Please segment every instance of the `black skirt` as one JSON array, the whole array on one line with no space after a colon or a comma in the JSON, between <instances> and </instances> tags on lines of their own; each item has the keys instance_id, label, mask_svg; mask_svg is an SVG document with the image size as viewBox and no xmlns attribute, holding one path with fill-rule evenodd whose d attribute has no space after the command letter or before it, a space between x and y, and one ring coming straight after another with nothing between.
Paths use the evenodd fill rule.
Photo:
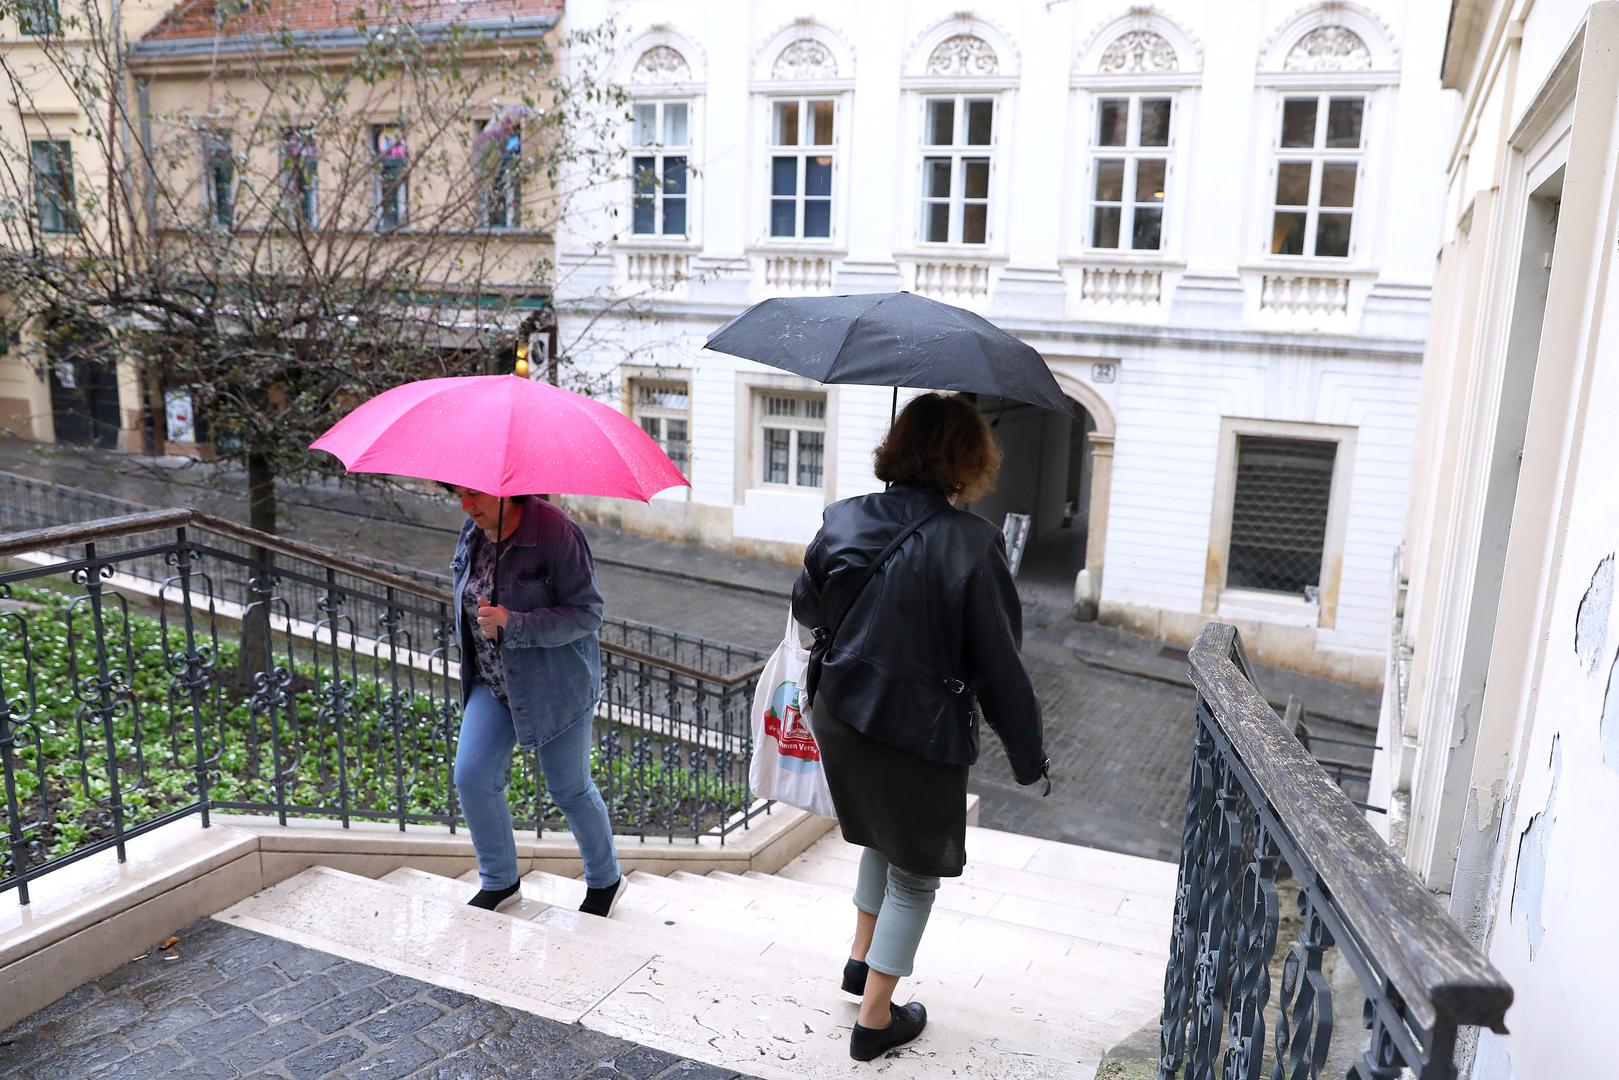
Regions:
<instances>
[{"instance_id":1,"label":"black skirt","mask_svg":"<svg viewBox=\"0 0 1619 1080\"><path fill-rule=\"evenodd\" d=\"M936 763L879 741L826 713L820 699L811 719L843 837L849 843L878 850L894 865L913 874L946 877L960 876L964 865L968 766Z\"/></svg>"}]
</instances>

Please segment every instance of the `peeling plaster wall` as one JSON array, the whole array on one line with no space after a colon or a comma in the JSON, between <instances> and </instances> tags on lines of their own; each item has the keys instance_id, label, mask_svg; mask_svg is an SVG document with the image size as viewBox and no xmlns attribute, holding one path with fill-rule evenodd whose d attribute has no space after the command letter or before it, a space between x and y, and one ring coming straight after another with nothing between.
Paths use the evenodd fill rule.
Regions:
<instances>
[{"instance_id":1,"label":"peeling plaster wall","mask_svg":"<svg viewBox=\"0 0 1619 1080\"><path fill-rule=\"evenodd\" d=\"M1465 88L1449 178L1445 236L1458 239L1436 300L1421 429L1436 434L1423 448L1412 507L1405 532L1409 586L1402 640L1411 647L1409 713L1384 717L1389 776L1409 779L1412 807L1444 801L1446 827L1429 829L1427 854L1461 854L1448 885L1452 913L1515 989L1505 1033L1465 1038L1464 1073L1474 1080L1546 1080L1618 1076L1611 1033L1619 1007L1619 933L1613 915L1619 890L1619 426L1619 119L1619 0L1458 0L1483 27L1481 53ZM1495 446L1486 420L1507 357L1534 362L1528 405L1498 607L1475 613L1469 592L1446 585L1479 533L1474 495ZM1460 730L1428 721L1453 706L1457 671L1445 644L1476 614L1493 615L1482 707L1471 712L1464 737L1476 743L1463 783L1434 788L1453 776L1409 766L1413 755L1442 755ZM1557 201L1554 244L1534 239L1550 257L1545 319L1535 340L1507 348L1522 252L1517 247L1536 199Z\"/></svg>"},{"instance_id":2,"label":"peeling plaster wall","mask_svg":"<svg viewBox=\"0 0 1619 1080\"><path fill-rule=\"evenodd\" d=\"M1615 601L1616 551L1619 547L1619 487L1613 470L1619 454L1619 361L1619 268L1614 239L1619 223L1619 190L1612 167L1619 139L1609 102L1603 121L1579 131L1581 104L1577 98L1571 161L1579 159L1581 138L1606 166L1594 175L1571 168L1564 192L1564 215L1581 212L1575 200L1585 199L1606 242L1587 247L1591 261L1574 265L1574 277L1592 285L1579 306L1580 348L1572 355L1541 354L1541 369L1565 373L1568 399L1557 403L1555 419L1567 434L1558 451L1559 519L1515 522L1515 530L1546 530L1548 559L1541 569L1542 608L1520 612L1541 626L1526 666L1536 673L1519 709L1498 854L1496 887L1487 943L1489 956L1515 988L1516 1000L1506 1019L1512 1034L1480 1038L1471 1075L1477 1080L1615 1076L1612 1025L1619 1008L1619 934L1612 917L1619 884L1619 605ZM1592 8L1596 60L1588 45L1582 84L1597 64L1610 65L1608 78L1619 78L1619 2ZM1554 30L1566 44L1577 20Z\"/></svg>"}]
</instances>

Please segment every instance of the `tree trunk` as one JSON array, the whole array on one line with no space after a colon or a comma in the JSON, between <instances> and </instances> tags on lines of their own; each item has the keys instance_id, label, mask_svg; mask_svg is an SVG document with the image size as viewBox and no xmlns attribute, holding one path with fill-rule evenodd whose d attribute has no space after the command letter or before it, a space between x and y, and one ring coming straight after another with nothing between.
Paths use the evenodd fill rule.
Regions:
<instances>
[{"instance_id":1,"label":"tree trunk","mask_svg":"<svg viewBox=\"0 0 1619 1080\"><path fill-rule=\"evenodd\" d=\"M269 597L250 588L244 600L250 606L244 616L239 664L240 680L244 689L252 689L255 674L272 670L275 666L269 618L270 610ZM247 455L248 480L249 525L259 531L274 534L276 530L276 505L275 476L269 456L259 451L252 451ZM272 569L270 551L261 547L253 547L249 553L252 564L249 576L255 581L265 581Z\"/></svg>"}]
</instances>

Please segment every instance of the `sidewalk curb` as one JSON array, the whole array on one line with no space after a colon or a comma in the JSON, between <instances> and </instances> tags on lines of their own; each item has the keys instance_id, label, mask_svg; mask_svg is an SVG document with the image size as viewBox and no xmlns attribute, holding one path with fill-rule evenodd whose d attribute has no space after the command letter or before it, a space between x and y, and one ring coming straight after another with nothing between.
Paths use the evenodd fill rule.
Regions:
<instances>
[{"instance_id":1,"label":"sidewalk curb","mask_svg":"<svg viewBox=\"0 0 1619 1080\"><path fill-rule=\"evenodd\" d=\"M649 574L653 574L731 590L751 593L773 599L791 601L791 590L780 590L750 583L728 581L690 572L652 565L593 552L593 558L597 563Z\"/></svg>"},{"instance_id":2,"label":"sidewalk curb","mask_svg":"<svg viewBox=\"0 0 1619 1080\"><path fill-rule=\"evenodd\" d=\"M1075 658L1087 666L1123 675L1150 680L1184 689L1190 689L1194 686L1186 675L1172 676L1165 672L1128 663L1070 648ZM1306 704L1307 713L1314 718L1368 732L1376 733L1377 725L1320 710L1310 710ZM1280 714L1285 711L1286 701L1278 702L1267 698L1267 703Z\"/></svg>"}]
</instances>

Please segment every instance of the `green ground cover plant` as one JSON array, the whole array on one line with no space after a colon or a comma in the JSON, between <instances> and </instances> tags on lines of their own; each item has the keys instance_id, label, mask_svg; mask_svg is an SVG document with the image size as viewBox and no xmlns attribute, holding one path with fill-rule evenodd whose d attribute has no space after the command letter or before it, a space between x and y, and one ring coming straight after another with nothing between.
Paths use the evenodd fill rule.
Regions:
<instances>
[{"instance_id":1,"label":"green ground cover plant","mask_svg":"<svg viewBox=\"0 0 1619 1080\"><path fill-rule=\"evenodd\" d=\"M276 662L247 683L239 677L239 647L223 623L200 627L191 649L172 609L165 620L131 610L115 590L102 590L100 609L105 668L96 652L96 613L88 595L14 586L0 613L0 690L15 716L33 714L13 732L12 775L30 866L62 856L112 834L114 761L125 828L197 805L204 780L210 802L245 804L270 812L283 802L292 817L336 818L346 790L350 813L423 823L453 813L453 747L460 712L453 685L440 676L403 667L391 669L366 649L339 653L340 672L306 640L275 633ZM685 833L710 827L748 803L745 784L682 766L692 751L599 726L592 766L618 830ZM519 761L508 793L519 825L555 830L566 826L531 766ZM7 807L6 828L0 832L0 880L15 873L7 838L13 824ZM620 752L605 755L604 735ZM105 711L112 717L109 749Z\"/></svg>"}]
</instances>

